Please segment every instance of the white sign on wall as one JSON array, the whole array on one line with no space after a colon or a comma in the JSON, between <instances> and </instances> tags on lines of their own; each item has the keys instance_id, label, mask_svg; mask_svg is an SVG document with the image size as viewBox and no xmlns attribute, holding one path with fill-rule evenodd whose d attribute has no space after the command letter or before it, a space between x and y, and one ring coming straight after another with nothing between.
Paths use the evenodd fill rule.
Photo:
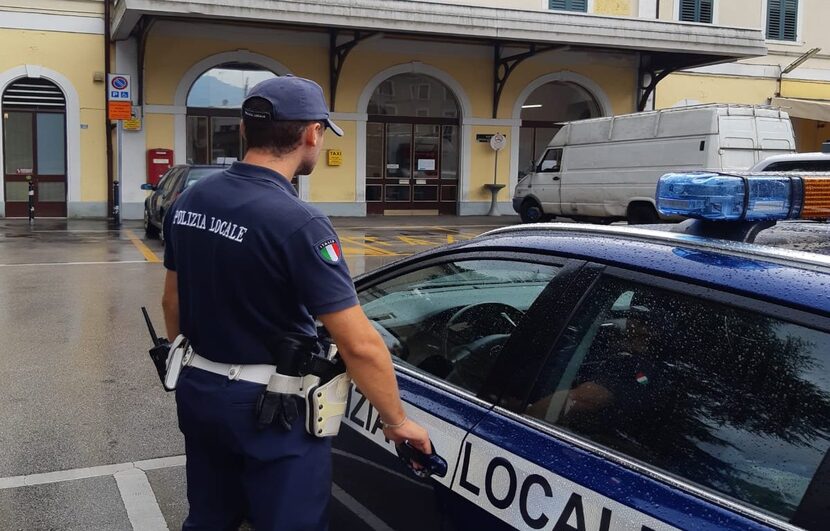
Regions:
<instances>
[{"instance_id":1,"label":"white sign on wall","mask_svg":"<svg viewBox=\"0 0 830 531\"><path fill-rule=\"evenodd\" d=\"M131 83L129 75L121 74L109 74L108 77L107 89L108 95L108 101L131 101Z\"/></svg>"}]
</instances>

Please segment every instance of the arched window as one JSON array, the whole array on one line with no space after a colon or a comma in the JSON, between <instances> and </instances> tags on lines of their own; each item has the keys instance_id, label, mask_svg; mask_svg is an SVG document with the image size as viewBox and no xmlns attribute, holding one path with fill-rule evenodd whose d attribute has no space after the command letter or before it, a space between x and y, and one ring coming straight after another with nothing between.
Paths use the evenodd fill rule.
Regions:
<instances>
[{"instance_id":1,"label":"arched window","mask_svg":"<svg viewBox=\"0 0 830 531\"><path fill-rule=\"evenodd\" d=\"M240 159L245 152L239 128L241 104L249 89L261 81L275 77L274 73L255 64L239 63L228 63L208 70L196 80L188 93L187 102L187 163L192 164L221 164Z\"/></svg>"},{"instance_id":2,"label":"arched window","mask_svg":"<svg viewBox=\"0 0 830 531\"><path fill-rule=\"evenodd\" d=\"M457 212L459 156L459 124L460 106L452 90L440 81L427 75L406 73L393 76L378 85L368 104L366 190L367 212L377 214L400 210L453 214Z\"/></svg>"},{"instance_id":3,"label":"arched window","mask_svg":"<svg viewBox=\"0 0 830 531\"><path fill-rule=\"evenodd\" d=\"M66 171L66 135L65 96L58 86L45 78L22 78L10 84L2 94L4 182L6 217L28 217L28 179L33 181L35 194L34 199L36 216L66 217L67 176Z\"/></svg>"},{"instance_id":4,"label":"arched window","mask_svg":"<svg viewBox=\"0 0 830 531\"><path fill-rule=\"evenodd\" d=\"M522 123L520 133L520 177L532 165L530 161L536 161L564 122L598 117L602 115L598 104L590 92L575 83L555 81L541 86L533 91L522 106L521 117Z\"/></svg>"}]
</instances>

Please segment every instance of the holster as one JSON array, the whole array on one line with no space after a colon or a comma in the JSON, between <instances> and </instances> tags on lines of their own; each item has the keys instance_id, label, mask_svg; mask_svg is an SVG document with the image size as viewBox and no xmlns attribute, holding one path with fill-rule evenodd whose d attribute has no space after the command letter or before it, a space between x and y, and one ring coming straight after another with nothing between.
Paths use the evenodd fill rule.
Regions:
<instances>
[{"instance_id":1,"label":"holster","mask_svg":"<svg viewBox=\"0 0 830 531\"><path fill-rule=\"evenodd\" d=\"M340 430L340 424L346 411L346 403L349 393L351 381L346 373L346 365L337 353L337 346L329 341L320 341L316 337L297 334L285 334L273 339L268 346L280 374L303 377L308 386L304 388L304 395L306 419L306 432L316 437L334 437ZM261 400L266 407L269 402L279 408L296 399L293 395L280 395L284 398L267 397L267 390ZM295 417L292 410L288 416L293 424ZM280 419L280 413L276 412L275 417ZM265 406L262 411L268 410Z\"/></svg>"},{"instance_id":2,"label":"holster","mask_svg":"<svg viewBox=\"0 0 830 531\"><path fill-rule=\"evenodd\" d=\"M329 437L337 435L344 415L346 411L346 406L350 388L351 380L346 372L342 372L325 383L313 386L308 389L305 401L306 405L306 429L309 434L318 437Z\"/></svg>"},{"instance_id":3,"label":"holster","mask_svg":"<svg viewBox=\"0 0 830 531\"><path fill-rule=\"evenodd\" d=\"M178 335L170 346L166 362L166 368L163 381L163 387L168 391L172 391L176 389L177 384L183 364L184 355L189 346L189 342L182 334Z\"/></svg>"},{"instance_id":4,"label":"holster","mask_svg":"<svg viewBox=\"0 0 830 531\"><path fill-rule=\"evenodd\" d=\"M330 342L321 342L316 337L297 334L285 334L273 339L268 346L280 375L304 377L304 395L306 418L306 431L311 435L318 437L329 437L337 434L346 408L346 402L350 388L350 380L346 372L345 364L337 354L337 346ZM279 393L271 393L266 388L257 410L260 428L265 425L263 421L274 422L288 429L296 418L296 396Z\"/></svg>"}]
</instances>

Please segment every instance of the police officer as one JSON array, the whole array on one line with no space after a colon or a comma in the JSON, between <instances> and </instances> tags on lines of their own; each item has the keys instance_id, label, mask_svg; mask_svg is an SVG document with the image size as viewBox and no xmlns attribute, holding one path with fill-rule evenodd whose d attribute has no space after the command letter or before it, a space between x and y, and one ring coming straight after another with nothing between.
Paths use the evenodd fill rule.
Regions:
<instances>
[{"instance_id":1,"label":"police officer","mask_svg":"<svg viewBox=\"0 0 830 531\"><path fill-rule=\"evenodd\" d=\"M326 127L341 137L344 132L330 120L321 87L308 79L288 76L262 81L251 90L242 108L242 132L249 147L243 161L200 181L181 195L164 219L166 277L162 302L169 338L181 333L189 339L193 353L181 373L176 394L179 424L185 438L187 487L190 510L183 529L236 529L244 517L258 530L326 529L331 483L330 438L316 438L305 432L303 407L281 416L279 424L258 428L255 407L275 366L272 345L287 335L314 337L316 318L323 323L336 344L352 378L380 414L386 438L396 442L407 441L422 452L432 452L427 431L406 417L399 395L389 352L361 309L336 233L328 219L312 206L300 201L289 179L311 173L320 154Z\"/></svg>"}]
</instances>

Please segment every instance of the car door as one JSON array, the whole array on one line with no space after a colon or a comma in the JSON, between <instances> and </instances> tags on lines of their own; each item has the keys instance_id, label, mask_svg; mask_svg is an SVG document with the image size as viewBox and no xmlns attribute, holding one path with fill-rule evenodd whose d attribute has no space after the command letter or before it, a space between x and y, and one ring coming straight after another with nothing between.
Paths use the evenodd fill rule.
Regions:
<instances>
[{"instance_id":1,"label":"car door","mask_svg":"<svg viewBox=\"0 0 830 531\"><path fill-rule=\"evenodd\" d=\"M512 355L513 346L535 322L548 317L539 305L554 294L577 266L542 256L492 253L445 257L387 272L358 284L358 295L365 312L384 339L393 356L400 390L408 416L427 427L436 452L448 462L448 473L442 477L418 479L399 462L392 444L384 438L376 411L355 386L352 390L343 427L334 442L334 501L332 511L332 529L392 528L397 530L452 529L461 510L449 489L456 471L464 437L492 406L502 378L491 370L500 358Z\"/></svg>"},{"instance_id":2,"label":"car door","mask_svg":"<svg viewBox=\"0 0 830 531\"><path fill-rule=\"evenodd\" d=\"M163 221L165 214L182 191L185 180L190 168L186 166L178 167L178 171L171 175L165 184L160 198L159 213L160 220Z\"/></svg>"},{"instance_id":3,"label":"car door","mask_svg":"<svg viewBox=\"0 0 830 531\"><path fill-rule=\"evenodd\" d=\"M823 528L830 516L830 321L826 316L816 316L759 300L610 267L599 275L559 336L532 384L513 384L514 395L489 412L465 441L461 468L451 488L506 525L522 529L710 529Z\"/></svg>"},{"instance_id":4,"label":"car door","mask_svg":"<svg viewBox=\"0 0 830 531\"><path fill-rule=\"evenodd\" d=\"M561 215L561 179L563 148L549 148L540 161L535 174L533 184L534 192L542 204L543 210L546 214Z\"/></svg>"},{"instance_id":5,"label":"car door","mask_svg":"<svg viewBox=\"0 0 830 531\"><path fill-rule=\"evenodd\" d=\"M164 205L173 185L182 171L182 167L176 166L167 171L161 178L157 187L151 196L150 201L150 209L151 219L160 227L162 223L164 214Z\"/></svg>"}]
</instances>

